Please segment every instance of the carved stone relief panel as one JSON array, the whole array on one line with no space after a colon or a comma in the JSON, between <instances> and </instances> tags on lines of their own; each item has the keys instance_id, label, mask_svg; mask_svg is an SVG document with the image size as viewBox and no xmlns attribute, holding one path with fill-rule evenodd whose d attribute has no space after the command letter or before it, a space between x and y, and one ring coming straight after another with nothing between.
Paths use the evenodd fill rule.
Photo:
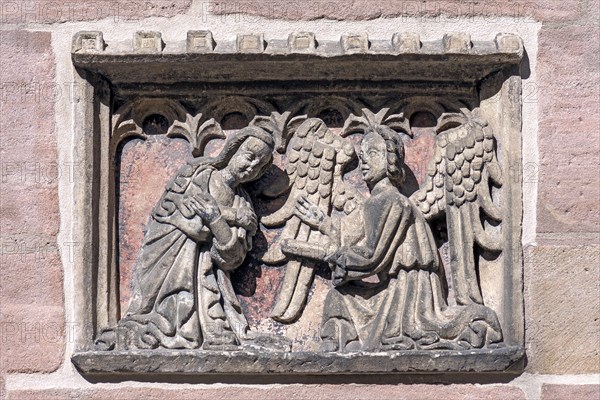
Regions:
<instances>
[{"instance_id":1,"label":"carved stone relief panel","mask_svg":"<svg viewBox=\"0 0 600 400\"><path fill-rule=\"evenodd\" d=\"M82 155L93 179L78 188L81 194L82 237L86 239L88 259L79 269L82 304L79 317L92 328L79 336L73 361L83 373L205 374L210 373L367 373L506 370L523 357L520 155L520 63L524 51L519 37L500 34L491 42L471 42L468 34L444 35L439 41L421 42L417 34L397 33L388 41L372 41L364 34L344 34L338 42L316 41L314 33L295 33L285 40L265 40L263 35L240 35L234 42L220 41L207 31L191 31L181 45L165 46L159 32L138 32L131 45L104 43L101 32L83 32L74 37L73 62L88 90L77 130L88 150Z\"/></svg>"}]
</instances>

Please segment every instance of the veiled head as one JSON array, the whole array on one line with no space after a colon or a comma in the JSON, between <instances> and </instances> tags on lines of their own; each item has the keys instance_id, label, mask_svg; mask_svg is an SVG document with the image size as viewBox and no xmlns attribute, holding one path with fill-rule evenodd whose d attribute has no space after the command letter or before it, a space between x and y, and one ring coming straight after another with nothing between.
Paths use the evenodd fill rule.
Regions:
<instances>
[{"instance_id":1,"label":"veiled head","mask_svg":"<svg viewBox=\"0 0 600 400\"><path fill-rule=\"evenodd\" d=\"M238 183L246 183L257 179L262 176L271 163L272 159L272 153L273 149L269 144L254 136L249 136L238 149L230 161L227 168L231 174Z\"/></svg>"}]
</instances>

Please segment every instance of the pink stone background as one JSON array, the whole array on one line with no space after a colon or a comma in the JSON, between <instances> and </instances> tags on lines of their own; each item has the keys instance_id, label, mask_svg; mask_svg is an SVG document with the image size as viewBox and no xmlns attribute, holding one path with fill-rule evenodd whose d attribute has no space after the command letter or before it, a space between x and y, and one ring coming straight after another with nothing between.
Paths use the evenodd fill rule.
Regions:
<instances>
[{"instance_id":1,"label":"pink stone background","mask_svg":"<svg viewBox=\"0 0 600 400\"><path fill-rule=\"evenodd\" d=\"M57 239L60 226L60 216L58 210L58 183L70 179L68 171L57 163L57 143L54 125L54 104L34 88L51 85L55 77L55 56L50 46L51 34L46 32L17 31L0 31L0 86L2 90L0 98L0 350L0 377L7 373L51 372L57 370L63 362L65 340L64 336L63 269L60 253L66 249ZM3 380L0 380L0 395L3 391Z\"/></svg>"},{"instance_id":2,"label":"pink stone background","mask_svg":"<svg viewBox=\"0 0 600 400\"><path fill-rule=\"evenodd\" d=\"M64 272L73 269L59 239L62 206L59 202L58 185L65 179L70 180L66 165L59 165L63 173L56 178L42 179L48 169L56 166L59 142L73 134L68 131L55 132L56 100L37 97L29 84L61 85L55 74L57 63L64 69L71 68L69 57L53 54L51 40L65 34L62 23L86 22L75 30L96 30L99 18L133 22L154 16L167 17L190 12L191 0L152 0L119 2L126 12L106 6L117 1L47 0L5 1L0 2L0 89L0 162L2 169L0 184L0 238L2 246L0 270L0 398L20 399L109 398L157 398L232 399L238 398L385 399L494 399L526 398L522 388L503 376L491 384L425 385L320 385L298 384L203 387L188 389L171 386L159 389L120 383L98 386L85 382L86 389L59 389L66 381L81 380L70 367L67 330L55 329L72 322L64 311L64 300L73 298L71 282L63 283ZM527 374L519 379L537 387L542 399L599 399L599 385L577 385L582 378L572 374L600 374L598 302L600 223L598 204L600 199L599 152L600 145L598 24L600 4L595 0L474 1L410 2L355 0L308 1L298 4L292 0L228 2L212 0L213 13L245 12L275 19L313 19L322 16L335 20L366 20L404 15L429 19L438 16L450 23L455 16L509 17L518 22L539 24L537 60L530 60L537 76L536 81L525 81L524 102L537 102L537 144L540 164L526 167L539 173L524 185L537 195L536 243L525 250L525 297L527 373L536 374L532 382ZM148 210L138 210L139 219L131 221L130 228L141 241L141 232ZM259 283L275 287L278 274L263 269ZM13 380L29 378L29 386L4 385L6 378ZM556 374L563 384L541 386L540 380L556 381ZM66 376L47 375L64 366ZM75 169L75 176L84 179L82 171ZM194 10L195 16L201 18L202 11Z\"/></svg>"},{"instance_id":3,"label":"pink stone background","mask_svg":"<svg viewBox=\"0 0 600 400\"><path fill-rule=\"evenodd\" d=\"M119 176L120 189L119 208L119 257L120 279L120 296L121 312L123 316L128 307L131 296L133 270L142 242L145 230L152 210L162 195L168 182L192 155L189 144L184 139L170 139L163 135L149 136L147 140L135 139L125 143L122 149Z\"/></svg>"}]
</instances>

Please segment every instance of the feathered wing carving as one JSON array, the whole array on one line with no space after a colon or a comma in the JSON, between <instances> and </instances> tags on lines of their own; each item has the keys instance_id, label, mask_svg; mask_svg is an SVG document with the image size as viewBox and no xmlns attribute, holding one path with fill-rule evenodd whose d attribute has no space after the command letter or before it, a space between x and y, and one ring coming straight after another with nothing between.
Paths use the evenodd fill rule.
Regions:
<instances>
[{"instance_id":1,"label":"feathered wing carving","mask_svg":"<svg viewBox=\"0 0 600 400\"><path fill-rule=\"evenodd\" d=\"M273 135L275 142L275 149L280 153L284 153L293 134L300 125L307 119L307 115L302 115L291 118L291 112L287 111L282 114L273 111L270 116L257 116L251 121L250 125L256 126L265 130Z\"/></svg>"},{"instance_id":2,"label":"feathered wing carving","mask_svg":"<svg viewBox=\"0 0 600 400\"><path fill-rule=\"evenodd\" d=\"M263 257L263 261L270 264L282 263L287 261L284 281L271 317L276 320L285 323L292 322L300 316L314 277L314 265L309 259L323 259L326 251L327 239L318 231L311 228L294 215L295 202L302 195L318 207L328 217L332 212L332 194L334 190L343 192L345 187L342 177L345 167L357 157L352 143L328 129L323 120L302 116L289 120L288 112L281 115L274 113L269 117L256 117L253 123L273 132L278 150L283 153L287 147L287 171L290 192L286 204L273 214L262 218L261 222L268 227L284 226L278 240L270 246L269 250ZM371 129L382 124L410 136L409 124L402 114L390 114L390 110L386 108L376 114L367 109L363 109L363 115L359 117L351 114L345 124L342 136ZM282 243L294 242L296 246L306 242L304 253L314 252L313 256L300 259L289 259L282 249Z\"/></svg>"},{"instance_id":3,"label":"feathered wing carving","mask_svg":"<svg viewBox=\"0 0 600 400\"><path fill-rule=\"evenodd\" d=\"M457 304L484 304L477 276L475 254L476 247L489 252L499 252L502 248L500 242L486 231L482 218L498 222L502 222L502 213L492 200L490 184L500 187L502 183L500 168L497 161L495 139L491 128L484 122L476 118L466 109L461 114L455 113L442 115L436 128L438 134L434 158L430 163L425 184L410 197L419 207L429 222L445 215L447 224L452 277Z\"/></svg>"},{"instance_id":4,"label":"feathered wing carving","mask_svg":"<svg viewBox=\"0 0 600 400\"><path fill-rule=\"evenodd\" d=\"M271 314L272 319L282 322L292 322L300 316L314 277L314 264L307 260L289 259L282 251L282 244L287 240L303 241L316 252L323 248L324 238L319 231L313 230L293 214L297 197L304 196L319 207L326 216L331 214L333 189L340 183L344 167L356 157L353 144L330 131L322 120L313 118L309 119L303 117L301 125L287 131L280 130L283 134L280 140L284 150L289 140L286 171L289 179L290 192L286 204L274 213L261 219L262 224L268 227L284 226L278 241L272 244L268 252L263 258L264 263L274 264L287 261L285 278L275 306Z\"/></svg>"}]
</instances>

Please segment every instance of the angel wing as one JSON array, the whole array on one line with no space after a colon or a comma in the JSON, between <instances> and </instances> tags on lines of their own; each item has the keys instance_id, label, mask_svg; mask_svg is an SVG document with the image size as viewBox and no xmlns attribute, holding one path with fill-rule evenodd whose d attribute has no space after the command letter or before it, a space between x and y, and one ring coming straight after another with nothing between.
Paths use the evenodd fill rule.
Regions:
<instances>
[{"instance_id":1,"label":"angel wing","mask_svg":"<svg viewBox=\"0 0 600 400\"><path fill-rule=\"evenodd\" d=\"M502 212L492 201L490 183L499 187L502 183L500 170L496 157L495 139L492 131L486 123L473 117L467 110L461 114L446 114L441 117L436 130L438 134L434 158L430 163L425 184L410 197L419 207L429 222L445 215L447 224L453 284L457 303L462 305L474 303L483 304L482 296L477 277L475 258L475 246L487 251L494 252L501 252L501 244L487 232L479 215L496 222L502 222Z\"/></svg>"},{"instance_id":2,"label":"angel wing","mask_svg":"<svg viewBox=\"0 0 600 400\"><path fill-rule=\"evenodd\" d=\"M278 240L273 243L263 258L264 263L273 264L287 261L284 281L275 306L271 314L272 318L281 322L290 322L298 318L306 301L314 275L314 265L308 260L290 260L282 251L282 242L290 239L307 243L317 251L325 240L321 233L311 228L294 215L295 202L299 196L304 196L319 208L326 216L331 214L333 189L341 180L342 173L346 165L356 157L353 145L328 129L323 120L312 118L304 121L295 131L289 143L286 171L289 179L289 195L287 201L278 211L260 220L267 227L275 227L284 226Z\"/></svg>"}]
</instances>

